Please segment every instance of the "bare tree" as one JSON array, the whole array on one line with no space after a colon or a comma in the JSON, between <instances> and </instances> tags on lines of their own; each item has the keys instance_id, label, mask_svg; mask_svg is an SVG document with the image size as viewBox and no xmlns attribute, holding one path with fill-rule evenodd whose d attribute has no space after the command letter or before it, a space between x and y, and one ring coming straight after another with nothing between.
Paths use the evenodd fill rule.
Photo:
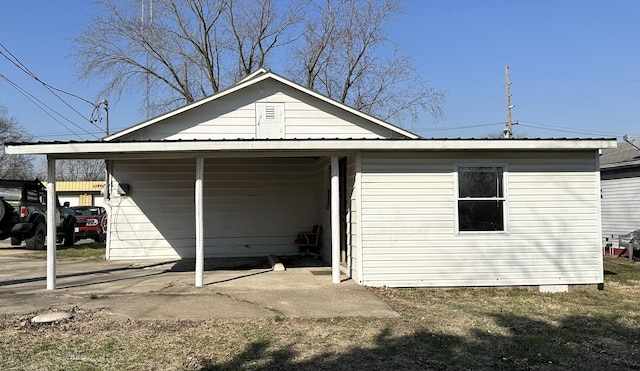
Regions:
<instances>
[{"instance_id":1,"label":"bare tree","mask_svg":"<svg viewBox=\"0 0 640 371\"><path fill-rule=\"evenodd\" d=\"M385 30L391 20L401 12L400 0L153 0L153 19L141 19L140 0L98 0L99 11L76 40L75 52L82 78L101 77L108 81L101 94L111 94L117 97L125 90L144 91L154 106L150 108L156 113L197 100L217 92L269 63L288 66L287 72L294 81L362 111L388 120L399 121L409 116L414 122L425 111L437 118L441 116L442 93L431 88L417 73L410 57L400 55L398 47L387 36Z\"/></svg>"},{"instance_id":2,"label":"bare tree","mask_svg":"<svg viewBox=\"0 0 640 371\"><path fill-rule=\"evenodd\" d=\"M268 0L258 2L251 0L153 0L153 19L142 19L139 1L128 0L123 3L110 0L102 0L98 2L101 9L93 18L90 24L76 40L75 55L78 61L82 78L102 77L108 80L101 94L121 95L123 90L146 90L155 97L154 113L183 104L190 103L214 93L263 66L268 56L274 49L291 41L285 34L297 19L296 7L290 7L291 11L281 16L275 6Z\"/></svg>"},{"instance_id":3,"label":"bare tree","mask_svg":"<svg viewBox=\"0 0 640 371\"><path fill-rule=\"evenodd\" d=\"M18 179L23 180L35 178L34 172L33 157L28 155L10 155L4 153L4 144L8 142L24 142L32 140L32 136L26 133L20 125L15 117L9 115L7 108L0 103L0 141L1 145L0 150L0 179Z\"/></svg>"},{"instance_id":4,"label":"bare tree","mask_svg":"<svg viewBox=\"0 0 640 371\"><path fill-rule=\"evenodd\" d=\"M403 121L408 116L412 122L418 122L421 112L428 112L435 118L441 118L444 94L430 87L416 71L411 58L400 55L398 46L386 37L386 28L391 20L402 11L400 0L326 0L312 4L315 10L310 13L302 42L296 45L296 54L302 63L292 62L289 69L295 80L304 85L363 112L375 115L385 120L398 122ZM383 48L390 50L391 55L384 56Z\"/></svg>"},{"instance_id":5,"label":"bare tree","mask_svg":"<svg viewBox=\"0 0 640 371\"><path fill-rule=\"evenodd\" d=\"M62 181L90 181L103 180L105 176L105 163L103 160L95 159L82 159L80 160L60 160L56 161L56 179Z\"/></svg>"},{"instance_id":6,"label":"bare tree","mask_svg":"<svg viewBox=\"0 0 640 371\"><path fill-rule=\"evenodd\" d=\"M238 68L236 79L242 79L256 70L263 67L267 58L275 48L287 45L295 41L295 37L290 34L289 30L299 23L302 10L301 2L286 3L279 0L280 8L275 7L271 0L255 1L244 1L232 0L227 2L226 12L228 28L233 37L235 43L232 47L232 52L238 56Z\"/></svg>"}]
</instances>

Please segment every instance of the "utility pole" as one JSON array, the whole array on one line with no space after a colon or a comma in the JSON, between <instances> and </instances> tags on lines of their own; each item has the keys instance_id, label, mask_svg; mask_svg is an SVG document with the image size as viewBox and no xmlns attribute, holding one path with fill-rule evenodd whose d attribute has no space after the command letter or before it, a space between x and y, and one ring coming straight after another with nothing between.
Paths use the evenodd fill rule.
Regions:
<instances>
[{"instance_id":1,"label":"utility pole","mask_svg":"<svg viewBox=\"0 0 640 371\"><path fill-rule=\"evenodd\" d=\"M513 134L512 129L512 122L511 109L515 106L511 104L510 97L511 99L510 86L511 84L509 72L509 67L508 64L505 68L506 86L506 96L507 118L507 126L504 132L504 138L512 138Z\"/></svg>"},{"instance_id":2,"label":"utility pole","mask_svg":"<svg viewBox=\"0 0 640 371\"><path fill-rule=\"evenodd\" d=\"M106 99L101 102L104 104L105 114L105 119L106 129L105 127L106 136L110 135L109 134L109 113L108 102Z\"/></svg>"}]
</instances>

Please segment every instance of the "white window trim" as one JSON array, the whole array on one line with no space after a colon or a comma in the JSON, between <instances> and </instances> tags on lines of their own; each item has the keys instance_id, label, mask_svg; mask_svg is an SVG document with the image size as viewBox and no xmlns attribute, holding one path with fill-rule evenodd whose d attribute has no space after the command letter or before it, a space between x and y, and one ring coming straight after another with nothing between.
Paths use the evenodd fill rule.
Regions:
<instances>
[{"instance_id":1,"label":"white window trim","mask_svg":"<svg viewBox=\"0 0 640 371\"><path fill-rule=\"evenodd\" d=\"M509 183L508 179L509 177L508 164L504 163L485 162L475 162L473 163L462 163L454 164L453 172L454 174L454 187L453 191L454 203L454 233L456 236L463 235L476 235L480 234L501 235L510 235L509 202ZM459 202L459 183L458 176L459 168L467 168L469 167L501 167L503 170L503 197L504 201L503 208L503 212L504 230L500 231L459 231L459 212L458 208ZM493 200L496 198L487 198L487 200ZM478 200L482 200L480 197Z\"/></svg>"}]
</instances>

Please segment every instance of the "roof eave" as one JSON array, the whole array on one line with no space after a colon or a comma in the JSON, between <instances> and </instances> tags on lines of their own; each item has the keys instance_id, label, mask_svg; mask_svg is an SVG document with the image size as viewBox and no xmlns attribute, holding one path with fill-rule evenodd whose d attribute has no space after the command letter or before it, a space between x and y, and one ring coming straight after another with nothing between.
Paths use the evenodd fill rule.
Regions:
<instances>
[{"instance_id":1,"label":"roof eave","mask_svg":"<svg viewBox=\"0 0 640 371\"><path fill-rule=\"evenodd\" d=\"M5 149L7 154L37 154L57 156L70 156L84 154L104 155L122 153L158 153L175 152L192 153L196 152L209 153L229 152L290 151L296 152L313 151L467 151L524 151L550 151L595 150L615 147L616 143L614 139L566 140L549 139L533 140L472 140L458 139L454 140L442 139L327 139L309 139L305 140L295 139L261 140L159 141L129 142L78 142L56 143L7 143Z\"/></svg>"}]
</instances>

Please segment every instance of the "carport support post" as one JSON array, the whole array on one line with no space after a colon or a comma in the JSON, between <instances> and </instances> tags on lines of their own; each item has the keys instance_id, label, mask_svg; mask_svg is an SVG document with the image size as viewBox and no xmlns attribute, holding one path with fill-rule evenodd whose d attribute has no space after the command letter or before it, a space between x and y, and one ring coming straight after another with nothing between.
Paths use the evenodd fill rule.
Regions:
<instances>
[{"instance_id":1,"label":"carport support post","mask_svg":"<svg viewBox=\"0 0 640 371\"><path fill-rule=\"evenodd\" d=\"M332 281L334 283L340 283L340 208L339 202L340 198L339 191L339 171L338 156L332 156L331 159L331 234L331 247Z\"/></svg>"},{"instance_id":2,"label":"carport support post","mask_svg":"<svg viewBox=\"0 0 640 371\"><path fill-rule=\"evenodd\" d=\"M204 158L196 158L196 165L195 196L195 217L196 245L195 276L195 287L203 287L204 258L204 249L203 226L203 189L204 167Z\"/></svg>"},{"instance_id":3,"label":"carport support post","mask_svg":"<svg viewBox=\"0 0 640 371\"><path fill-rule=\"evenodd\" d=\"M46 243L47 247L47 290L56 290L56 207L55 174L55 158L48 157L48 164L47 179L48 183L47 188L47 239Z\"/></svg>"}]
</instances>

